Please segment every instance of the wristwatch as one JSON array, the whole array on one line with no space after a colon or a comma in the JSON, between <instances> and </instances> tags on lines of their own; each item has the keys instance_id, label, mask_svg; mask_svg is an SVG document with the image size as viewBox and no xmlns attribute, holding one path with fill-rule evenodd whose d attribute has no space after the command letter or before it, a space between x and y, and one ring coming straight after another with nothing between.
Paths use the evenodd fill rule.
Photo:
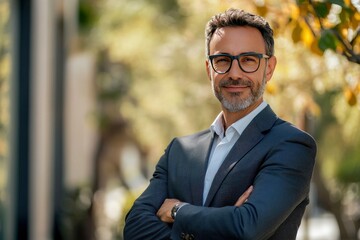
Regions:
<instances>
[{"instance_id":1,"label":"wristwatch","mask_svg":"<svg viewBox=\"0 0 360 240\"><path fill-rule=\"evenodd\" d=\"M178 211L182 206L186 205L186 203L184 203L178 202L178 204L177 202L171 210L171 215L172 219L175 219L176 215Z\"/></svg>"}]
</instances>

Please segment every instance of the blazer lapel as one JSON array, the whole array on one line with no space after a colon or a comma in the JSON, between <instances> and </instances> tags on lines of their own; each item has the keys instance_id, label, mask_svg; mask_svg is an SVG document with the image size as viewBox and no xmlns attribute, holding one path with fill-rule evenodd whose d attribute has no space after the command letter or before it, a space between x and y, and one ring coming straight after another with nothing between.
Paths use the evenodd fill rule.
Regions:
<instances>
[{"instance_id":1,"label":"blazer lapel","mask_svg":"<svg viewBox=\"0 0 360 240\"><path fill-rule=\"evenodd\" d=\"M261 141L264 136L264 132L270 129L274 124L277 118L276 116L268 105L263 111L259 113L247 127L237 141L234 146L230 151L228 155L223 162L214 178L213 182L211 186L206 200L204 206L209 206L216 193L220 187L223 181L227 175L233 168L245 155L248 152Z\"/></svg>"},{"instance_id":2,"label":"blazer lapel","mask_svg":"<svg viewBox=\"0 0 360 240\"><path fill-rule=\"evenodd\" d=\"M203 195L204 181L208 159L213 140L213 134L209 129L209 132L201 136L196 144L196 146L192 155L193 160L191 168L187 169L191 172L190 173L191 194L194 205L202 205L203 201Z\"/></svg>"}]
</instances>

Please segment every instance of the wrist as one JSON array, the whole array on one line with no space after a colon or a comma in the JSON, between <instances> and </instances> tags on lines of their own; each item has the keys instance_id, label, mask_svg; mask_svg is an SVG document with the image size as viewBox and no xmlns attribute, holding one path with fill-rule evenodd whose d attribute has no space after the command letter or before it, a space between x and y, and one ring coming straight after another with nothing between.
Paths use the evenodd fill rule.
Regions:
<instances>
[{"instance_id":1,"label":"wrist","mask_svg":"<svg viewBox=\"0 0 360 240\"><path fill-rule=\"evenodd\" d=\"M175 221L176 216L179 211L183 206L188 205L188 203L180 202L179 202L175 204L171 210L171 215L172 219L174 219Z\"/></svg>"}]
</instances>

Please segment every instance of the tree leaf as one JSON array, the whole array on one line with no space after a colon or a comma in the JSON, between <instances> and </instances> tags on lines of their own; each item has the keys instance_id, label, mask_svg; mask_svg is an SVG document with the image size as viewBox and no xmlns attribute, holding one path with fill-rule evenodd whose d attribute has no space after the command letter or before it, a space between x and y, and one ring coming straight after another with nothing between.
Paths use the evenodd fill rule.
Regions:
<instances>
[{"instance_id":1,"label":"tree leaf","mask_svg":"<svg viewBox=\"0 0 360 240\"><path fill-rule=\"evenodd\" d=\"M256 11L260 14L258 15L265 16L266 16L266 15L268 12L267 6L266 5L262 6L256 5Z\"/></svg>"},{"instance_id":2,"label":"tree leaf","mask_svg":"<svg viewBox=\"0 0 360 240\"><path fill-rule=\"evenodd\" d=\"M329 14L330 8L331 7L330 4L320 2L315 4L314 3L314 8L316 13L319 17L324 18Z\"/></svg>"},{"instance_id":3,"label":"tree leaf","mask_svg":"<svg viewBox=\"0 0 360 240\"><path fill-rule=\"evenodd\" d=\"M322 32L320 38L318 41L318 45L321 50L324 51L327 49L331 49L335 51L337 46L337 42L336 38L332 32L331 30L327 29L323 31Z\"/></svg>"},{"instance_id":4,"label":"tree leaf","mask_svg":"<svg viewBox=\"0 0 360 240\"><path fill-rule=\"evenodd\" d=\"M301 21L300 24L301 29L302 27L301 38L301 39L306 46L310 47L313 43L315 39L314 35L310 28L309 27L305 22L306 21Z\"/></svg>"},{"instance_id":5,"label":"tree leaf","mask_svg":"<svg viewBox=\"0 0 360 240\"><path fill-rule=\"evenodd\" d=\"M319 48L318 43L315 39L311 44L310 49L312 53L317 54L315 55L323 56L323 51Z\"/></svg>"},{"instance_id":6,"label":"tree leaf","mask_svg":"<svg viewBox=\"0 0 360 240\"><path fill-rule=\"evenodd\" d=\"M349 22L349 18L351 14L351 12L348 12L350 11L343 8L339 16L340 17L340 21L343 23Z\"/></svg>"},{"instance_id":7,"label":"tree leaf","mask_svg":"<svg viewBox=\"0 0 360 240\"><path fill-rule=\"evenodd\" d=\"M302 28L299 23L300 22L296 22L296 24L292 32L292 39L294 43L299 43L297 42L301 41Z\"/></svg>"},{"instance_id":8,"label":"tree leaf","mask_svg":"<svg viewBox=\"0 0 360 240\"><path fill-rule=\"evenodd\" d=\"M354 92L354 91L347 87L344 91L344 93L347 103L351 106L352 106L356 105L357 101L357 98L355 93Z\"/></svg>"},{"instance_id":9,"label":"tree leaf","mask_svg":"<svg viewBox=\"0 0 360 240\"><path fill-rule=\"evenodd\" d=\"M327 2L338 5L342 7L345 7L346 6L344 0L330 0Z\"/></svg>"},{"instance_id":10,"label":"tree leaf","mask_svg":"<svg viewBox=\"0 0 360 240\"><path fill-rule=\"evenodd\" d=\"M360 24L360 14L359 12L355 12L351 17L350 21L349 22L350 26L354 29L356 29Z\"/></svg>"}]
</instances>

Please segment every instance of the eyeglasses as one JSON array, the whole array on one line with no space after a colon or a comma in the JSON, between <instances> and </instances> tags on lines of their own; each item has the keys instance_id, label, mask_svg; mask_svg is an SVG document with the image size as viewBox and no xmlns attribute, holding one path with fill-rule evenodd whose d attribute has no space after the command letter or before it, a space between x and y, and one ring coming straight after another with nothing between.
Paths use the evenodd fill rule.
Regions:
<instances>
[{"instance_id":1,"label":"eyeglasses","mask_svg":"<svg viewBox=\"0 0 360 240\"><path fill-rule=\"evenodd\" d=\"M214 71L219 74L224 74L230 71L232 64L233 60L237 59L239 67L242 71L248 73L252 73L257 71L260 65L260 61L262 58L267 59L271 58L268 55L259 53L251 52L246 52L235 56L228 54L217 54L208 56L209 59L211 63L211 65Z\"/></svg>"}]
</instances>

